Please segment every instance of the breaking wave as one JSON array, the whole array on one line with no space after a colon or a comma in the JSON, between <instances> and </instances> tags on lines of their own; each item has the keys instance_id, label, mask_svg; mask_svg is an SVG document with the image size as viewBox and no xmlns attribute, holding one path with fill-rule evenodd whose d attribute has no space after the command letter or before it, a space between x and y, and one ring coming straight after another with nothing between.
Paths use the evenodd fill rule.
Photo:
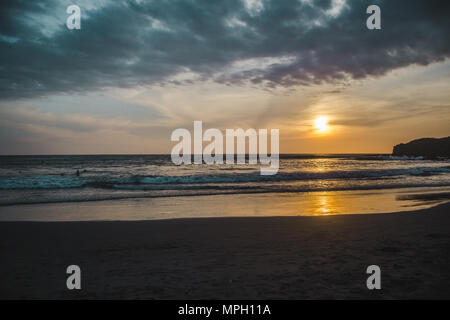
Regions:
<instances>
[{"instance_id":1,"label":"breaking wave","mask_svg":"<svg viewBox=\"0 0 450 320\"><path fill-rule=\"evenodd\" d=\"M170 189L184 189L183 185L190 185L189 189L193 189L192 185L197 185L197 189L202 188L201 185L219 184L235 184L269 182L297 181L318 180L380 179L398 176L429 176L450 173L450 166L442 166L440 167L423 167L396 169L359 170L314 172L310 171L281 172L272 176L262 176L259 171L240 173L231 173L201 174L178 176L164 175L153 175L145 176L135 175L127 177L112 177L96 176L92 177L74 176L47 175L41 176L29 176L0 178L0 189L58 189L81 188L89 187L93 188L114 189L124 189L137 190L156 189L165 190L170 184Z\"/></svg>"}]
</instances>

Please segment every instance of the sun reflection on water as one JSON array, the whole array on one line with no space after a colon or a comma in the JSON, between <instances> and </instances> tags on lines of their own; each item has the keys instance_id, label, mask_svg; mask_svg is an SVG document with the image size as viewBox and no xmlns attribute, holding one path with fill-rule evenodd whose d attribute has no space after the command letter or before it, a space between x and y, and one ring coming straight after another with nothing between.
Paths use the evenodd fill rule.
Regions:
<instances>
[{"instance_id":1,"label":"sun reflection on water","mask_svg":"<svg viewBox=\"0 0 450 320\"><path fill-rule=\"evenodd\" d=\"M323 194L318 194L314 196L313 203L313 214L323 216L335 214L339 212L338 207L340 206L337 204L338 198Z\"/></svg>"}]
</instances>

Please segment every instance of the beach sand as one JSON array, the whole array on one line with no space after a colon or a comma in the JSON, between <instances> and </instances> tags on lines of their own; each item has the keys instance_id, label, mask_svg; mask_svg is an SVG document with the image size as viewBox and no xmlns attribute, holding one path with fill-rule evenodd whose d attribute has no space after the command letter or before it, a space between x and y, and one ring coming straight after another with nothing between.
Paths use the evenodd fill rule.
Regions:
<instances>
[{"instance_id":1,"label":"beach sand","mask_svg":"<svg viewBox=\"0 0 450 320\"><path fill-rule=\"evenodd\" d=\"M450 202L428 209L401 213L327 216L319 217L270 217L181 219L148 221L86 222L0 222L0 299L32 298L71 299L102 298L111 299L313 299L387 299L450 298ZM66 290L66 267L73 264L81 266L82 290ZM381 290L368 290L366 286L366 267L374 264L381 267Z\"/></svg>"}]
</instances>

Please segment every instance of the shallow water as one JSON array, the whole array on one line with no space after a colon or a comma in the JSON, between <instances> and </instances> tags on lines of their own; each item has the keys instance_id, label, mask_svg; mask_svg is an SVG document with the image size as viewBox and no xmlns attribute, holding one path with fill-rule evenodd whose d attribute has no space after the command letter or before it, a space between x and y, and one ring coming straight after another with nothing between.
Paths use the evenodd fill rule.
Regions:
<instances>
[{"instance_id":1,"label":"shallow water","mask_svg":"<svg viewBox=\"0 0 450 320\"><path fill-rule=\"evenodd\" d=\"M268 216L323 216L341 214L355 214L386 213L426 208L449 200L450 187L444 188L415 188L403 189L352 191L331 191L288 193L243 194L175 197L146 198L64 203L14 205L0 207L0 221L64 221L121 220L148 220L159 219L251 216L255 217Z\"/></svg>"}]
</instances>

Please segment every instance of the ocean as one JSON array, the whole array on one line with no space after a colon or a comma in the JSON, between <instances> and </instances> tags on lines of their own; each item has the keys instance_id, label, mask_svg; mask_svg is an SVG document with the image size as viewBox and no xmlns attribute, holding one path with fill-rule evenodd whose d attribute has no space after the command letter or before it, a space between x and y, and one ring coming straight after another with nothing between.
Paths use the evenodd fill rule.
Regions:
<instances>
[{"instance_id":1,"label":"ocean","mask_svg":"<svg viewBox=\"0 0 450 320\"><path fill-rule=\"evenodd\" d=\"M353 193L367 191L389 192L393 189L400 190L429 190L439 193L450 191L450 160L424 160L420 158L400 158L382 154L310 155L280 155L280 168L278 174L271 176L260 176L260 165L185 165L177 166L172 163L169 155L104 155L0 156L0 207L34 204L79 203L112 200L155 198L165 198L168 203L184 197L201 196L206 200L206 196L266 194L274 195L342 192Z\"/></svg>"}]
</instances>

